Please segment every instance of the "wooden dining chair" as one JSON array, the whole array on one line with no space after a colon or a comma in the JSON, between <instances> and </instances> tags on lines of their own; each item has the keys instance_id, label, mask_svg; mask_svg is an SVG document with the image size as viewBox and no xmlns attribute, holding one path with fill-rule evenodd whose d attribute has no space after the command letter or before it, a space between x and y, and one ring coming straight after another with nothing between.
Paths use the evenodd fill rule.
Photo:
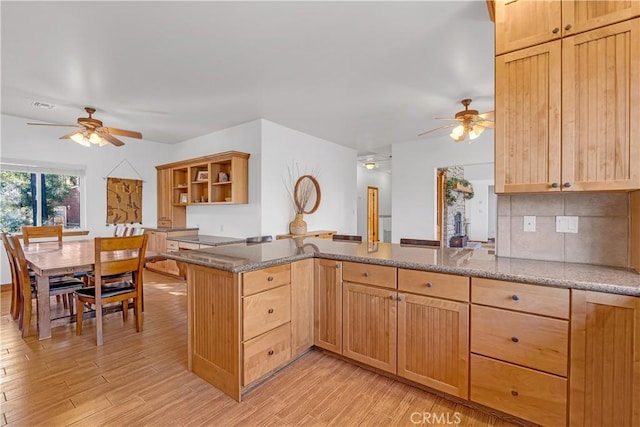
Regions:
<instances>
[{"instance_id":1,"label":"wooden dining chair","mask_svg":"<svg viewBox=\"0 0 640 427\"><path fill-rule=\"evenodd\" d=\"M129 305L129 300L133 300L133 308L137 333L142 330L142 312L143 272L147 240L147 234L137 236L95 238L95 261L94 276L95 286L86 287L76 290L77 312L76 335L81 335L82 331L84 305L88 304L94 307L96 316L96 331L97 345L103 345L102 305L121 302L123 321L127 321ZM131 280L105 283L104 278L127 273L131 274Z\"/></svg>"},{"instance_id":2,"label":"wooden dining chair","mask_svg":"<svg viewBox=\"0 0 640 427\"><path fill-rule=\"evenodd\" d=\"M332 237L333 242L334 241L345 241L358 242L362 242L362 236L356 235L354 235L334 234Z\"/></svg>"},{"instance_id":3,"label":"wooden dining chair","mask_svg":"<svg viewBox=\"0 0 640 427\"><path fill-rule=\"evenodd\" d=\"M48 241L55 240L62 243L63 231L61 225L56 225L52 226L23 226L22 229L23 240L25 245L30 243L32 239L37 239L41 241L40 239L47 239Z\"/></svg>"},{"instance_id":4,"label":"wooden dining chair","mask_svg":"<svg viewBox=\"0 0 640 427\"><path fill-rule=\"evenodd\" d=\"M18 280L18 284L20 303L20 309L18 317L18 323L22 333L22 337L28 336L31 322L33 297L40 298L48 298L62 295L67 296L70 302L69 307L70 315L73 315L73 292L78 289L84 287L84 281L70 277L60 277L50 280L50 286L49 295L45 296L35 294L35 287L30 276L26 259L18 236L12 236L8 241L11 253L14 258L14 263Z\"/></svg>"},{"instance_id":5,"label":"wooden dining chair","mask_svg":"<svg viewBox=\"0 0 640 427\"><path fill-rule=\"evenodd\" d=\"M421 246L440 247L442 243L438 240L415 239L408 238L401 238L400 240L400 244L403 245Z\"/></svg>"},{"instance_id":6,"label":"wooden dining chair","mask_svg":"<svg viewBox=\"0 0 640 427\"><path fill-rule=\"evenodd\" d=\"M17 320L19 315L20 307L21 303L20 302L19 279L17 274L13 255L11 250L9 241L10 237L6 232L0 232L0 236L7 255L9 267L11 275L11 297L10 314L13 320Z\"/></svg>"}]
</instances>

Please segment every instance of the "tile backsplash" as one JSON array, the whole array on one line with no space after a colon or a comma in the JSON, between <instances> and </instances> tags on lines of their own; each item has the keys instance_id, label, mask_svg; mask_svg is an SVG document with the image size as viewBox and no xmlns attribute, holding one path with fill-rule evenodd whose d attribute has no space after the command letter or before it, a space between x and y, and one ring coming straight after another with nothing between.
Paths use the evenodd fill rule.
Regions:
<instances>
[{"instance_id":1,"label":"tile backsplash","mask_svg":"<svg viewBox=\"0 0 640 427\"><path fill-rule=\"evenodd\" d=\"M624 267L629 267L629 193L575 193L559 194L498 195L497 248L498 256L529 259L572 262ZM556 216L578 216L578 233L564 233L556 232ZM536 216L535 232L523 232L524 216Z\"/></svg>"}]
</instances>

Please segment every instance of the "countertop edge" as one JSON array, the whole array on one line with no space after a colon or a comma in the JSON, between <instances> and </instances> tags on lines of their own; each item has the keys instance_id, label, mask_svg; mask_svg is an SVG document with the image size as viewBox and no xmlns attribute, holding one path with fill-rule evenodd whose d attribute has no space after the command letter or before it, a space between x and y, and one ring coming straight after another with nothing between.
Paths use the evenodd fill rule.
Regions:
<instances>
[{"instance_id":1,"label":"countertop edge","mask_svg":"<svg viewBox=\"0 0 640 427\"><path fill-rule=\"evenodd\" d=\"M166 258L181 262L203 266L234 273L240 273L310 258L315 258L356 262L417 270L460 275L472 277L511 281L535 285L600 292L638 297L640 297L640 289L627 286L608 283L576 281L563 279L548 278L523 274L507 273L499 273L466 267L450 267L389 260L382 260L363 257L318 253L311 253L295 255L257 263L253 263L236 266L219 263L201 261L179 256L174 253L162 253Z\"/></svg>"}]
</instances>

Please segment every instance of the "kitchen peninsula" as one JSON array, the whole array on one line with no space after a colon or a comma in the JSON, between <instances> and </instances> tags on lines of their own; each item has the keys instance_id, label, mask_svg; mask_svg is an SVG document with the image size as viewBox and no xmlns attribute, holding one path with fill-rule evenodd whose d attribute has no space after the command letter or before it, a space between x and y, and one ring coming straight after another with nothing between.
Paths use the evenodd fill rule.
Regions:
<instances>
[{"instance_id":1,"label":"kitchen peninsula","mask_svg":"<svg viewBox=\"0 0 640 427\"><path fill-rule=\"evenodd\" d=\"M188 286L188 368L239 401L244 391L315 345L391 375L487 407L542 425L574 425L589 408L588 398L593 392L611 395L621 404L617 412L635 425L640 419L640 275L630 270L581 264L498 258L484 250L414 247L395 244L336 242L316 238L279 240L260 244L241 243L191 251L166 253L166 257L186 266ZM602 379L615 377L616 386L610 385Z\"/></svg>"}]
</instances>

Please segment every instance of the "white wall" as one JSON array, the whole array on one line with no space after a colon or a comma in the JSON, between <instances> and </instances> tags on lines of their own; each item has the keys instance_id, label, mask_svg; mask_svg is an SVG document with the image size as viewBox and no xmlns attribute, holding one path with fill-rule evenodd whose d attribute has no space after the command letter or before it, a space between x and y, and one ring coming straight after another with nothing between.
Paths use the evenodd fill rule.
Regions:
<instances>
[{"instance_id":1,"label":"white wall","mask_svg":"<svg viewBox=\"0 0 640 427\"><path fill-rule=\"evenodd\" d=\"M391 203L392 197L391 179L392 175L386 172L380 172L375 169L369 170L361 166L357 166L357 234L362 236L365 240L367 237L367 187L377 187L379 190L378 194L379 196L379 215L391 215L392 211ZM379 237L382 242L384 236L383 221L379 221Z\"/></svg>"},{"instance_id":2,"label":"white wall","mask_svg":"<svg viewBox=\"0 0 640 427\"><path fill-rule=\"evenodd\" d=\"M226 151L236 151L245 152L251 154L248 161L249 167L248 204L238 205L213 205L187 206L187 227L198 227L200 234L234 237L256 236L261 234L261 189L262 185L261 174L262 165L261 150L261 119L249 122L188 140L172 146L171 157L167 162L173 162Z\"/></svg>"},{"instance_id":3,"label":"white wall","mask_svg":"<svg viewBox=\"0 0 640 427\"><path fill-rule=\"evenodd\" d=\"M59 140L59 136L69 131L66 127L27 126L28 119L5 115L1 115L1 131L0 158L19 159L71 165L80 165L86 167L85 185L87 190L85 194L85 229L89 231L91 237L113 234L112 227L106 225L106 183L105 176L125 158L133 166L135 171L125 162L109 176L125 178L140 179L136 172L140 174L144 182L143 187L142 212L144 225L155 225L157 217L156 174L155 165L166 162L171 146L150 141L124 138L125 146L117 147L110 144L103 147L83 147L70 140ZM2 255L1 283L11 282L6 256Z\"/></svg>"},{"instance_id":4,"label":"white wall","mask_svg":"<svg viewBox=\"0 0 640 427\"><path fill-rule=\"evenodd\" d=\"M495 237L495 225L490 233L490 228L491 220L489 214L493 212L493 224L497 219L494 205L493 209L489 206L490 200L496 202L495 197L490 199L489 194L489 186L493 192L494 178L494 162L489 163L469 165L463 165L464 171L464 177L471 183L474 190L474 197L466 202L465 214L470 223L468 229L468 235L470 240L478 240L485 241L490 237Z\"/></svg>"},{"instance_id":5,"label":"white wall","mask_svg":"<svg viewBox=\"0 0 640 427\"><path fill-rule=\"evenodd\" d=\"M413 238L434 239L436 232L435 212L436 198L436 168L441 167L493 162L494 153L493 132L489 131L484 133L470 144L466 142L456 143L445 134L439 137L428 138L392 145L392 241L397 243L401 237Z\"/></svg>"},{"instance_id":6,"label":"white wall","mask_svg":"<svg viewBox=\"0 0 640 427\"><path fill-rule=\"evenodd\" d=\"M262 121L262 234L273 235L288 233L289 222L294 218L294 212L284 182L288 180L288 168L297 167L301 174L317 171L321 192L321 201L318 211L313 214L303 216L309 230L336 230L341 233L354 234L356 230L356 151L352 149L285 127L267 120Z\"/></svg>"}]
</instances>

